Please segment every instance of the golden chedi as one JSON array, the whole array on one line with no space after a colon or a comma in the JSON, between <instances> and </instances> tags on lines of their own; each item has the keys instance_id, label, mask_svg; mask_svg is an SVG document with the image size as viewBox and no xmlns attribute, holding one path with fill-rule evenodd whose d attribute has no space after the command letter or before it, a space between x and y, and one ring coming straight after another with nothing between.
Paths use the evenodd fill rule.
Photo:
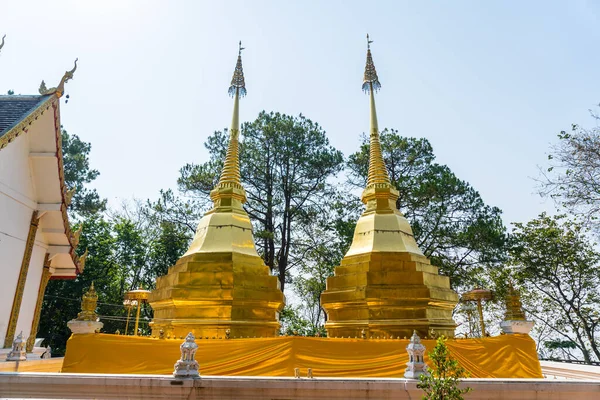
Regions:
<instances>
[{"instance_id":1,"label":"golden chedi","mask_svg":"<svg viewBox=\"0 0 600 400\"><path fill-rule=\"evenodd\" d=\"M364 77L363 90L370 94L370 153L367 185L362 194L362 200L367 206L357 223L352 243L340 266L336 267L334 276L328 278L326 290L321 294L321 303L327 314L326 329L329 337L360 337L362 331L369 337L410 337L415 330L421 338L429 336L432 329L438 334L453 337L455 325L451 314L459 298L450 287L449 277L438 275L438 268L430 264L417 245L408 221L397 208L398 191L392 187L384 162L380 145L374 94L381 86L374 66L367 35L368 46L366 67Z\"/></svg>"},{"instance_id":2,"label":"golden chedi","mask_svg":"<svg viewBox=\"0 0 600 400\"><path fill-rule=\"evenodd\" d=\"M157 279L156 288L150 295L149 301L154 311L154 319L152 323L153 336L158 336L161 329L167 337L184 336L191 332L197 337L225 337L227 331L231 337L268 337L277 335L280 327L278 320L279 312L283 307L285 299L280 289L277 277L270 275L269 269L256 251L249 217L243 208L246 198L245 191L241 184L238 153L240 129L239 122L239 98L246 94L242 65L240 41L240 50L229 92L234 97L234 107L229 142L223 169L218 183L210 195L215 206L203 216L199 223L194 239L188 250L168 272L168 274Z\"/></svg>"}]
</instances>

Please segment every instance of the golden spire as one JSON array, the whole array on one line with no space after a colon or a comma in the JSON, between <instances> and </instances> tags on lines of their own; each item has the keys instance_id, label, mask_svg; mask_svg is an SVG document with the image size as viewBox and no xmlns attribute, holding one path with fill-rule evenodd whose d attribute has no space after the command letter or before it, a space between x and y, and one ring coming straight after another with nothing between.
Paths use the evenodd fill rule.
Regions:
<instances>
[{"instance_id":1,"label":"golden spire","mask_svg":"<svg viewBox=\"0 0 600 400\"><path fill-rule=\"evenodd\" d=\"M0 50L4 47L6 34L2 37L2 40L0 44Z\"/></svg>"},{"instance_id":2,"label":"golden spire","mask_svg":"<svg viewBox=\"0 0 600 400\"><path fill-rule=\"evenodd\" d=\"M375 186L384 187L391 187L390 179L383 159L379 135L376 108L375 104L374 93L380 89L381 85L378 78L371 54L370 45L373 41L369 40L369 36L367 33L367 58L362 88L365 92L370 94L370 149L369 166L367 184L367 189Z\"/></svg>"},{"instance_id":3,"label":"golden spire","mask_svg":"<svg viewBox=\"0 0 600 400\"><path fill-rule=\"evenodd\" d=\"M245 193L241 184L241 180L239 162L239 135L240 131L239 116L239 98L245 96L246 92L245 83L242 64L241 53L244 49L240 40L238 56L231 83L228 91L234 98L234 104L232 120L230 130L230 137L223 168L217 185L211 193L211 197L216 204L225 194L229 197L235 197L243 203L246 199ZM239 189L236 191L230 191L230 188Z\"/></svg>"}]
</instances>

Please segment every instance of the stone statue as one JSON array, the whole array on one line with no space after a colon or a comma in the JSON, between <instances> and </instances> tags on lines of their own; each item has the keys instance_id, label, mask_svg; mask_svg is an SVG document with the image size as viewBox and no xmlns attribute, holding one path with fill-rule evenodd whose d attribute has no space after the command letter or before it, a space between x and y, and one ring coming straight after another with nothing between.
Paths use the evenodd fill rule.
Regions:
<instances>
[{"instance_id":1,"label":"stone statue","mask_svg":"<svg viewBox=\"0 0 600 400\"><path fill-rule=\"evenodd\" d=\"M427 371L427 367L424 361L425 346L421 343L420 338L415 330L406 349L408 353L409 357L409 361L405 372L404 377L410 379L418 379L422 375L430 375Z\"/></svg>"},{"instance_id":2,"label":"stone statue","mask_svg":"<svg viewBox=\"0 0 600 400\"><path fill-rule=\"evenodd\" d=\"M9 353L6 358L6 361L26 361L27 357L26 358L25 342L23 339L23 335L22 330L19 335L15 339L13 342L11 351Z\"/></svg>"},{"instance_id":3,"label":"stone statue","mask_svg":"<svg viewBox=\"0 0 600 400\"><path fill-rule=\"evenodd\" d=\"M46 349L42 355L41 356L42 359L48 359L52 357L51 354L51 347L48 345L46 348Z\"/></svg>"},{"instance_id":4,"label":"stone statue","mask_svg":"<svg viewBox=\"0 0 600 400\"><path fill-rule=\"evenodd\" d=\"M186 337L184 342L180 345L181 354L181 358L175 363L173 375L177 378L199 378L199 365L195 358L195 353L198 347L198 346L195 342L195 336L190 332Z\"/></svg>"}]
</instances>

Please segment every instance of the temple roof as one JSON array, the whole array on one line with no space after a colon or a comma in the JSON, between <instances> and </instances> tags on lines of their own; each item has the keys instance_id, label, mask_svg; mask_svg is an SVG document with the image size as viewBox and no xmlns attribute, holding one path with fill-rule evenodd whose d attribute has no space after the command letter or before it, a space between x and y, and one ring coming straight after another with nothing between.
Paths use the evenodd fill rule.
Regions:
<instances>
[{"instance_id":1,"label":"temple roof","mask_svg":"<svg viewBox=\"0 0 600 400\"><path fill-rule=\"evenodd\" d=\"M41 231L48 240L49 265L53 270L51 279L73 278L84 269L85 255L80 257L75 252L79 239L80 231L75 232L71 230L67 212L73 192L68 189L65 182L61 141L59 101L58 92L42 95L0 95L0 152L22 135L29 136L29 159L32 180L36 189L36 195L31 200L37 203L37 210L40 214Z\"/></svg>"},{"instance_id":2,"label":"temple roof","mask_svg":"<svg viewBox=\"0 0 600 400\"><path fill-rule=\"evenodd\" d=\"M26 117L35 109L39 107L50 96L30 95L2 95L0 98L0 136L2 136Z\"/></svg>"}]
</instances>

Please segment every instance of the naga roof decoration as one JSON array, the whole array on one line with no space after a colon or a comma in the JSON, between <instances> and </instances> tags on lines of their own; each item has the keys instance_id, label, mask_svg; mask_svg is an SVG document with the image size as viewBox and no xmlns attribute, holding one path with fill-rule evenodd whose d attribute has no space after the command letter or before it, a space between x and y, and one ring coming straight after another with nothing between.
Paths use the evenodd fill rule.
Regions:
<instances>
[{"instance_id":1,"label":"naga roof decoration","mask_svg":"<svg viewBox=\"0 0 600 400\"><path fill-rule=\"evenodd\" d=\"M61 80L58 86L48 89L47 90L45 82L43 79L40 85L39 92L42 95L48 95L55 94L59 99L64 93L64 86L69 80L73 79L74 74L77 68L78 57L74 63L74 67L71 71L66 71Z\"/></svg>"}]
</instances>

